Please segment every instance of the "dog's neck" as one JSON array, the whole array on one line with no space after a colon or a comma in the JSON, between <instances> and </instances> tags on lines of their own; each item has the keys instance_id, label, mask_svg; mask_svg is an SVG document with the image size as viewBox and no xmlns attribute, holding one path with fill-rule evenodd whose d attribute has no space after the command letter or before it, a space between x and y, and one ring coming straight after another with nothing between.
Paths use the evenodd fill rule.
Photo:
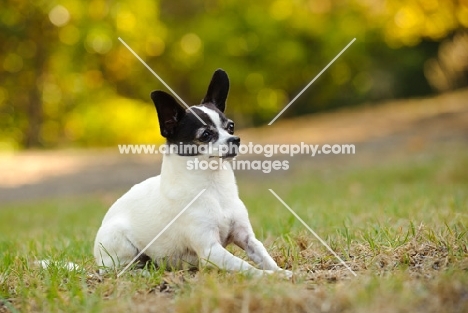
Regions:
<instances>
[{"instance_id":1,"label":"dog's neck","mask_svg":"<svg viewBox=\"0 0 468 313\"><path fill-rule=\"evenodd\" d=\"M164 154L162 162L161 173L161 188L164 189L164 193L170 197L178 195L172 195L176 190L179 194L183 189L198 189L196 190L207 189L216 186L224 189L225 188L237 192L237 188L233 171L230 163L226 161L223 162L217 159L198 156L182 156L175 154ZM205 169L195 168L189 169L189 161L194 165L198 157L198 161L217 162L217 166L224 165L224 168L212 169Z\"/></svg>"}]
</instances>

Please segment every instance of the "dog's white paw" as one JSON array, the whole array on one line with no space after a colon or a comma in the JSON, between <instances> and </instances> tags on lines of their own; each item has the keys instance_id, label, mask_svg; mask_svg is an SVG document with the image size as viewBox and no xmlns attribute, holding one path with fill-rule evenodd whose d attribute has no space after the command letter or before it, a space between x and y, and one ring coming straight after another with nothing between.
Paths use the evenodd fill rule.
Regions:
<instances>
[{"instance_id":1,"label":"dog's white paw","mask_svg":"<svg viewBox=\"0 0 468 313\"><path fill-rule=\"evenodd\" d=\"M275 272L277 273L284 277L288 279L291 279L293 275L293 272L288 270L281 269Z\"/></svg>"},{"instance_id":2,"label":"dog's white paw","mask_svg":"<svg viewBox=\"0 0 468 313\"><path fill-rule=\"evenodd\" d=\"M275 275L275 274L288 279L291 279L293 275L293 272L288 270L280 269L276 270L261 270L259 274L264 274Z\"/></svg>"}]
</instances>

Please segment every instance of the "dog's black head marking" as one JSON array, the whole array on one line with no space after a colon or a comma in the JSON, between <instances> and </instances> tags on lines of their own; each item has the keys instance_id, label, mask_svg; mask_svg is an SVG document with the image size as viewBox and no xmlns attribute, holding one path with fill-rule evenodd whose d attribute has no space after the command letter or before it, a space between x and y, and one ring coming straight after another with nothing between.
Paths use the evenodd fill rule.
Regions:
<instances>
[{"instance_id":1,"label":"dog's black head marking","mask_svg":"<svg viewBox=\"0 0 468 313\"><path fill-rule=\"evenodd\" d=\"M229 90L229 78L224 70L218 69L214 73L210 82L207 92L200 105L189 108L185 108L179 104L173 96L163 91L152 91L151 97L156 108L159 121L161 135L166 138L168 144L194 144L198 145L216 142L219 138L218 126L224 129L231 135L233 132L234 123L225 116L226 102ZM220 125L216 125L219 121L214 122L204 107L218 114ZM203 124L200 119L205 123Z\"/></svg>"},{"instance_id":2,"label":"dog's black head marking","mask_svg":"<svg viewBox=\"0 0 468 313\"><path fill-rule=\"evenodd\" d=\"M186 114L186 112L177 102L172 96L167 93L163 91L153 91L151 94L151 98L155 105L158 116L160 128L161 135L166 138L172 137L176 131L178 125L182 120Z\"/></svg>"}]
</instances>

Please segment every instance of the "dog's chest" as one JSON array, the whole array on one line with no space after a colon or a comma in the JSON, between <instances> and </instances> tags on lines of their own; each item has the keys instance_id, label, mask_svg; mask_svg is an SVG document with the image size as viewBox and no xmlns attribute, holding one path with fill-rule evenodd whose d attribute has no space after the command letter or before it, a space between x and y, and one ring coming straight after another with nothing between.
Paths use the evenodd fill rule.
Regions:
<instances>
[{"instance_id":1,"label":"dog's chest","mask_svg":"<svg viewBox=\"0 0 468 313\"><path fill-rule=\"evenodd\" d=\"M210 214L216 228L221 244L225 246L232 242L232 233L234 232L234 228L236 224L237 209L232 198L232 196L229 191L223 192L225 190L215 190L211 191L212 198L215 203L212 210Z\"/></svg>"}]
</instances>

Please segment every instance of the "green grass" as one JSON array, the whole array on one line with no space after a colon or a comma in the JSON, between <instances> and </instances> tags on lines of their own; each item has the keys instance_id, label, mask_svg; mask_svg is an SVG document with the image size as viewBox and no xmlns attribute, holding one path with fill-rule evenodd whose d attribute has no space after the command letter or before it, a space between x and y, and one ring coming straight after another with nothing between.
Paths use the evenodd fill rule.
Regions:
<instances>
[{"instance_id":1,"label":"green grass","mask_svg":"<svg viewBox=\"0 0 468 313\"><path fill-rule=\"evenodd\" d=\"M249 209L252 223L257 234L280 265L294 270L295 276L290 282L275 276L255 279L238 274L213 270L169 272L151 270L149 276L130 271L118 279L114 272L101 277L92 274L96 269L92 255L92 246L95 234L108 207L119 194L111 195L43 201L0 208L0 298L0 312L123 312L127 311L158 312L328 312L467 312L468 305L468 153L440 152L428 155L407 157L396 161L362 165L329 166L322 168L308 168L273 179L257 179L240 175L238 181L242 198ZM272 189L314 229L359 275L354 277L267 191ZM68 271L59 266L41 270L33 261L42 259L76 262L84 271ZM240 249L230 248L236 255L246 257Z\"/></svg>"}]
</instances>

